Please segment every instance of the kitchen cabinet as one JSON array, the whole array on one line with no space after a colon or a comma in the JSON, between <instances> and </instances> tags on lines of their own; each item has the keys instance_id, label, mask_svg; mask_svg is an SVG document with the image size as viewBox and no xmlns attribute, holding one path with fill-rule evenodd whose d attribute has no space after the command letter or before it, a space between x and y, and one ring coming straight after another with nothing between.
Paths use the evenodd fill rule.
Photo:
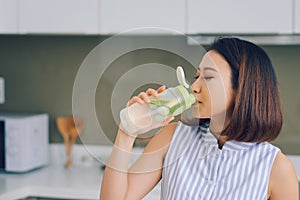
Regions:
<instances>
[{"instance_id":1,"label":"kitchen cabinet","mask_svg":"<svg viewBox=\"0 0 300 200\"><path fill-rule=\"evenodd\" d=\"M0 33L9 34L13 34L17 33L18 29L17 18L17 0L0 0Z\"/></svg>"},{"instance_id":2,"label":"kitchen cabinet","mask_svg":"<svg viewBox=\"0 0 300 200\"><path fill-rule=\"evenodd\" d=\"M187 33L192 34L203 33L201 34L218 33L216 34L225 33L254 34L256 33L261 34L275 34L279 33L287 34L292 33L293 9L293 0L266 0L262 1L258 0L249 0L245 1L235 0L220 1L212 0L214 1L198 0L187 0ZM299 26L300 28L300 21Z\"/></svg>"},{"instance_id":3,"label":"kitchen cabinet","mask_svg":"<svg viewBox=\"0 0 300 200\"><path fill-rule=\"evenodd\" d=\"M183 33L185 30L185 1L179 0L167 0L163 1L155 0L150 1L144 0L132 0L128 1L118 0L19 0L19 32L22 33L70 34L115 34L121 32L143 27L159 27L178 31ZM134 33L149 33L149 30L144 30L140 29ZM170 31L161 31L157 29L153 33L170 33Z\"/></svg>"},{"instance_id":4,"label":"kitchen cabinet","mask_svg":"<svg viewBox=\"0 0 300 200\"><path fill-rule=\"evenodd\" d=\"M294 11L294 33L295 33L299 34L300 32L300 0L295 0Z\"/></svg>"},{"instance_id":5,"label":"kitchen cabinet","mask_svg":"<svg viewBox=\"0 0 300 200\"><path fill-rule=\"evenodd\" d=\"M66 34L98 34L98 0L19 0L19 33L29 33Z\"/></svg>"},{"instance_id":6,"label":"kitchen cabinet","mask_svg":"<svg viewBox=\"0 0 300 200\"><path fill-rule=\"evenodd\" d=\"M163 0L165 1L157 0L131 0L127 1L121 0L100 0L99 11L99 20L100 34L112 34L131 30L136 28L147 27L158 27L170 29L184 33L185 29L185 1L181 0ZM139 29L133 33L146 33L150 30L145 30ZM155 33L166 32L157 30L153 32Z\"/></svg>"},{"instance_id":7,"label":"kitchen cabinet","mask_svg":"<svg viewBox=\"0 0 300 200\"><path fill-rule=\"evenodd\" d=\"M114 34L135 29L134 33L142 34L145 33L170 33L174 30L183 33L194 34L283 34L300 33L300 0L267 0L263 1L255 0L249 1L229 0L225 1L183 0L166 0L162 1L156 0L149 1L145 0L132 0L128 1L118 0L0 0L0 33L9 34L24 34L28 33L39 34ZM169 31L157 29L153 31L146 29L140 29L143 27L155 27L165 29L170 29Z\"/></svg>"}]
</instances>

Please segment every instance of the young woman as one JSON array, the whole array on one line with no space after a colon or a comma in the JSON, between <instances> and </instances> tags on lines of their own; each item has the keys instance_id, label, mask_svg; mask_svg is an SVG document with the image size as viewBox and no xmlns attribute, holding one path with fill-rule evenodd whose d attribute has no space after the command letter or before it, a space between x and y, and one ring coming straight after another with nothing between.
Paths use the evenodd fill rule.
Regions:
<instances>
[{"instance_id":1,"label":"young woman","mask_svg":"<svg viewBox=\"0 0 300 200\"><path fill-rule=\"evenodd\" d=\"M161 181L161 199L180 200L187 199L250 200L280 200L285 199L294 200L298 199L298 182L294 167L284 154L276 147L269 143L277 137L282 127L282 115L276 76L272 64L265 52L259 47L249 42L235 38L224 37L217 39L202 60L196 74L196 79L191 87L197 102L193 106L193 114L195 118L199 118L199 126L192 126L179 122L167 124L174 118L168 118L165 122L163 127L149 142L140 158L128 169L131 151L136 136L130 135L123 131L121 125L116 138L114 148L104 173L100 197L103 200L127 199L132 200L141 199ZM150 102L149 96L156 96L166 88L161 87L157 90L150 89L134 97L128 102L128 106L136 102L143 104Z\"/></svg>"}]
</instances>

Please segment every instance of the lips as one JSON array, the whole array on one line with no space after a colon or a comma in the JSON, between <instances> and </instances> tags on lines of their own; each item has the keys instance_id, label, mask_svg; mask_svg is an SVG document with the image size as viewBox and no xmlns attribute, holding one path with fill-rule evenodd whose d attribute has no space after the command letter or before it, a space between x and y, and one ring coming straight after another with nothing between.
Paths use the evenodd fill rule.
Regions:
<instances>
[{"instance_id":1,"label":"lips","mask_svg":"<svg viewBox=\"0 0 300 200\"><path fill-rule=\"evenodd\" d=\"M200 101L194 101L196 102L192 105L202 104L202 102Z\"/></svg>"},{"instance_id":2,"label":"lips","mask_svg":"<svg viewBox=\"0 0 300 200\"><path fill-rule=\"evenodd\" d=\"M198 104L202 104L204 102L199 99L202 99L199 95L198 98L195 96L196 101L195 101L194 105Z\"/></svg>"}]
</instances>

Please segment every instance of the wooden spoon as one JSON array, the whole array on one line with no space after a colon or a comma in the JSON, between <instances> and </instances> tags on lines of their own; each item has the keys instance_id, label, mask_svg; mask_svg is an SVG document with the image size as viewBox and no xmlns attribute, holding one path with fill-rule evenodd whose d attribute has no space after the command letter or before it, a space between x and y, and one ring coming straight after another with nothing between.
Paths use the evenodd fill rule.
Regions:
<instances>
[{"instance_id":1,"label":"wooden spoon","mask_svg":"<svg viewBox=\"0 0 300 200\"><path fill-rule=\"evenodd\" d=\"M71 159L72 148L75 143L77 138L82 131L84 127L84 122L83 120L79 118L69 117L58 117L56 120L57 127L62 136L63 136L64 142L66 149L66 161L64 166L67 167L68 167L72 164Z\"/></svg>"}]
</instances>

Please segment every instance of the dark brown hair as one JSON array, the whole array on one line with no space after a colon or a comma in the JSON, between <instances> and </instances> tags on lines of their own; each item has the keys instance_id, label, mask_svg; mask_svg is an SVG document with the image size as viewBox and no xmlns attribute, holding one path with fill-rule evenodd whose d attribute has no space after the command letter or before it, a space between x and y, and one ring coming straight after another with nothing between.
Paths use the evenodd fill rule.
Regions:
<instances>
[{"instance_id":1,"label":"dark brown hair","mask_svg":"<svg viewBox=\"0 0 300 200\"><path fill-rule=\"evenodd\" d=\"M236 38L226 37L222 37L216 39L209 50L216 50L229 63L232 73L232 86L235 92L235 96L230 114L231 118L230 122L222 132L221 135L226 135L229 140L233 140L247 142L253 142L272 141L278 136L281 130L283 121L277 81L276 75L272 64L268 56L263 49L250 42Z\"/></svg>"}]
</instances>

